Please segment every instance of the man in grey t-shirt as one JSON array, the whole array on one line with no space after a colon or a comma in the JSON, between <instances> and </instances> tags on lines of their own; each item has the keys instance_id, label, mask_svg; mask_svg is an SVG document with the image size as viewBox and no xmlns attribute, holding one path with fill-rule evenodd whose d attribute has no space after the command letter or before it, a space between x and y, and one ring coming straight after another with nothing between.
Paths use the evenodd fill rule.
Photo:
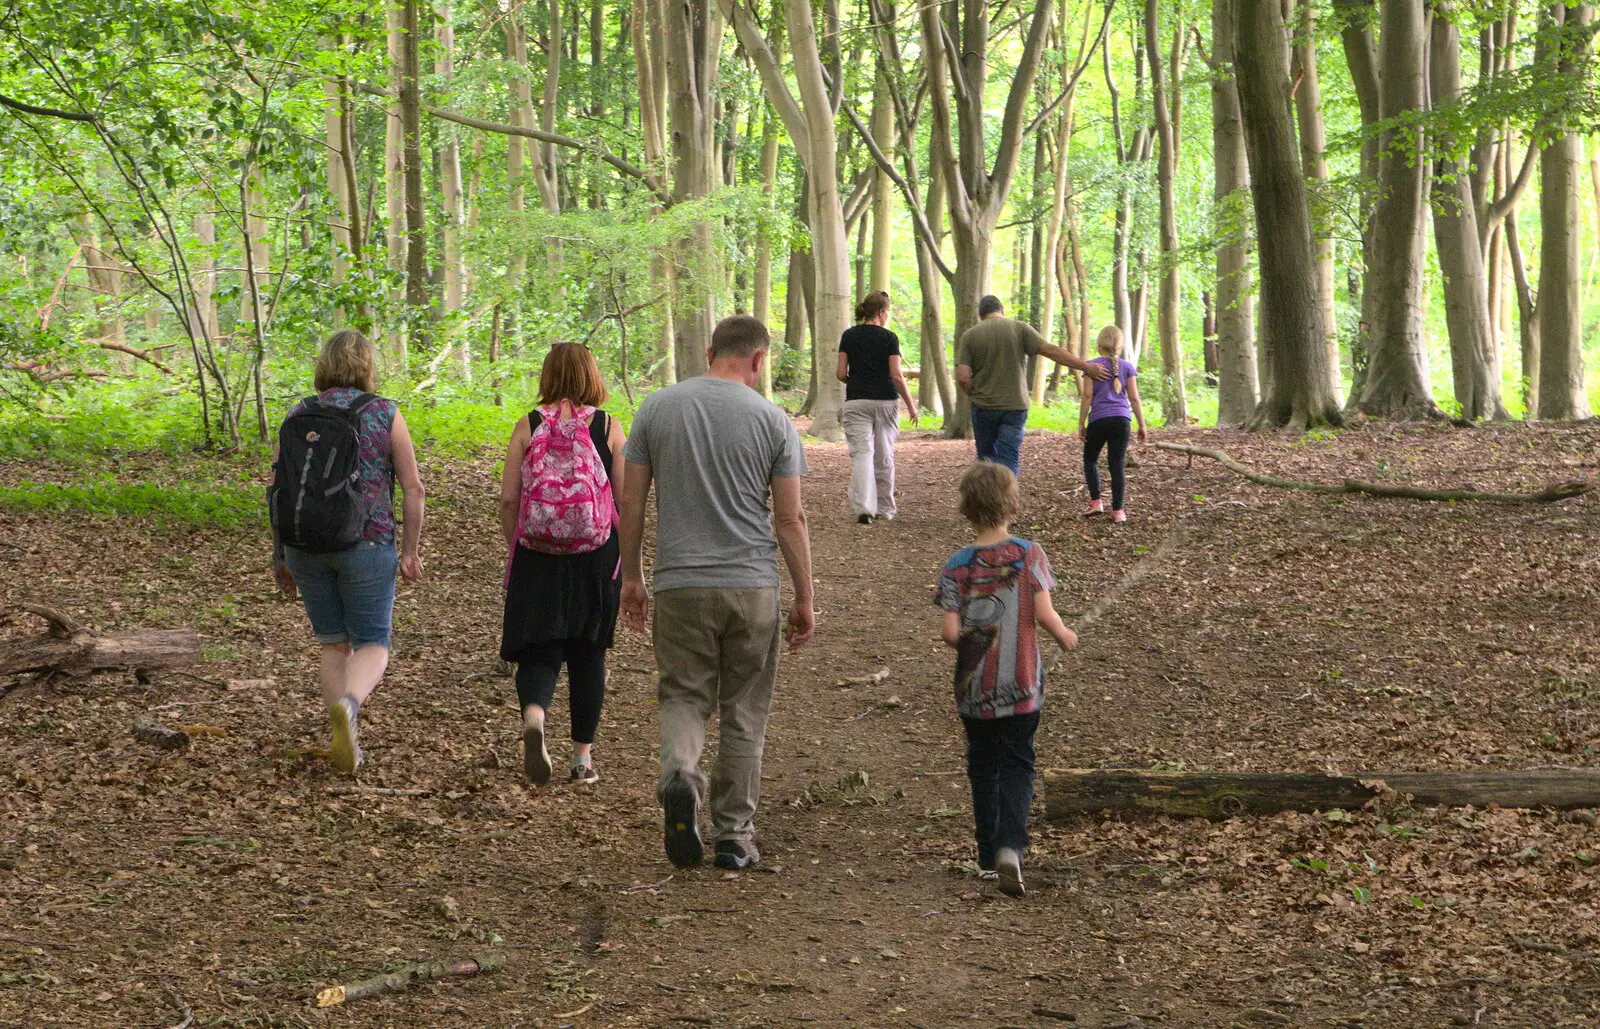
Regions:
<instances>
[{"instance_id":1,"label":"man in grey t-shirt","mask_svg":"<svg viewBox=\"0 0 1600 1029\"><path fill-rule=\"evenodd\" d=\"M795 592L784 630L792 650L810 639L814 624L810 550L799 479L808 469L798 435L784 412L755 391L770 344L767 328L753 317L738 315L721 320L712 334L708 373L651 394L639 407L624 452L626 468L620 510L623 616L628 625L643 632L652 602L645 588L642 549L647 501L653 479L656 485L658 519L653 577L655 612L653 643L658 668L661 735L659 796L665 812L665 848L672 863L685 868L703 859L697 814L708 783L699 766L707 723L714 710L720 715L720 744L709 792L717 867L741 870L760 860L752 841L766 728L778 662L780 609L777 551L781 548Z\"/></svg>"}]
</instances>

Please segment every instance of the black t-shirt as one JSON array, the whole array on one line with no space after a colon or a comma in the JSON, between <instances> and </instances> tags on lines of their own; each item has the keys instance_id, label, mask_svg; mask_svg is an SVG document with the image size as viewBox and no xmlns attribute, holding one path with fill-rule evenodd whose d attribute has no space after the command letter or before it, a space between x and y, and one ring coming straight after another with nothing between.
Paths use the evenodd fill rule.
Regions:
<instances>
[{"instance_id":1,"label":"black t-shirt","mask_svg":"<svg viewBox=\"0 0 1600 1029\"><path fill-rule=\"evenodd\" d=\"M890 372L890 357L900 355L900 344L896 334L877 324L862 323L848 329L841 335L840 352L847 356L848 377L846 387L846 400L896 400L898 396Z\"/></svg>"}]
</instances>

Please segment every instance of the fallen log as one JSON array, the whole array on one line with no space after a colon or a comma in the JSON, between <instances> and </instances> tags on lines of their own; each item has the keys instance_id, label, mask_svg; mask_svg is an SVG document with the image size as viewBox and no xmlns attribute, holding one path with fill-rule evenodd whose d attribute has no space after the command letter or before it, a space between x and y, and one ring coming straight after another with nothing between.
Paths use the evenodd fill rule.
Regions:
<instances>
[{"instance_id":1,"label":"fallen log","mask_svg":"<svg viewBox=\"0 0 1600 1029\"><path fill-rule=\"evenodd\" d=\"M56 672L72 675L86 675L98 670L130 669L142 675L150 671L191 665L201 660L200 638L191 629L153 630L120 634L98 634L63 612L43 604L23 603L22 608L44 619L49 625L49 632L38 636L0 643L0 676L29 672Z\"/></svg>"},{"instance_id":2,"label":"fallen log","mask_svg":"<svg viewBox=\"0 0 1600 1029\"><path fill-rule=\"evenodd\" d=\"M1361 494L1387 498L1398 498L1440 502L1554 503L1586 494L1594 490L1594 482L1573 481L1554 484L1534 493L1506 493L1469 490L1436 490L1404 485L1387 485L1348 478L1337 484L1309 482L1267 475L1237 461L1221 451L1184 444L1157 442L1152 444L1155 448L1188 455L1191 462L1197 456L1215 460L1231 471L1257 484L1292 490L1333 494Z\"/></svg>"},{"instance_id":3,"label":"fallen log","mask_svg":"<svg viewBox=\"0 0 1600 1029\"><path fill-rule=\"evenodd\" d=\"M141 717L135 721L131 734L140 741L167 750L186 750L191 742L189 734L181 729L175 729L161 724L149 718Z\"/></svg>"},{"instance_id":4,"label":"fallen log","mask_svg":"<svg viewBox=\"0 0 1600 1029\"><path fill-rule=\"evenodd\" d=\"M463 977L501 970L507 957L503 951L488 951L470 958L454 961L431 961L411 962L395 971L347 985L337 985L321 990L316 997L316 1007L323 1008L386 993L402 991L415 983L449 977Z\"/></svg>"},{"instance_id":5,"label":"fallen log","mask_svg":"<svg viewBox=\"0 0 1600 1029\"><path fill-rule=\"evenodd\" d=\"M1361 808L1386 789L1410 797L1416 805L1570 809L1600 807L1600 769L1552 769L1529 771L1369 772L1339 776L1309 773L1244 773L1210 772L1183 773L1133 770L1069 770L1044 773L1047 817L1058 822L1076 814L1113 810L1223 819L1245 814L1266 815L1282 812Z\"/></svg>"}]
</instances>

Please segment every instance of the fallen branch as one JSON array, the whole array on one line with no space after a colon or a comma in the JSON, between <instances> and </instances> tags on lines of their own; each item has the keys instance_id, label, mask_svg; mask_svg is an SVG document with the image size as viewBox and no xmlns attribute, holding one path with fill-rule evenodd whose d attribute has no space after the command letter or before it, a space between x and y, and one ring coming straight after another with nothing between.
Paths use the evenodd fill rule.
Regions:
<instances>
[{"instance_id":1,"label":"fallen branch","mask_svg":"<svg viewBox=\"0 0 1600 1029\"><path fill-rule=\"evenodd\" d=\"M882 668L869 675L843 679L834 683L835 688L849 688L859 686L868 686L877 684L887 679L891 673L889 668Z\"/></svg>"},{"instance_id":2,"label":"fallen branch","mask_svg":"<svg viewBox=\"0 0 1600 1029\"><path fill-rule=\"evenodd\" d=\"M470 958L450 962L438 961L411 962L396 971L347 985L332 986L319 992L316 997L316 1006L322 1008L392 992L400 992L415 983L443 978L466 977L500 970L505 964L506 957L503 951L489 951Z\"/></svg>"},{"instance_id":3,"label":"fallen branch","mask_svg":"<svg viewBox=\"0 0 1600 1029\"><path fill-rule=\"evenodd\" d=\"M149 630L128 634L98 634L57 609L42 604L22 603L22 608L46 620L51 626L46 634L0 644L0 676L32 671L45 671L84 676L98 670L131 669L142 675L150 671L194 664L201 660L201 641L191 629Z\"/></svg>"},{"instance_id":4,"label":"fallen branch","mask_svg":"<svg viewBox=\"0 0 1600 1029\"><path fill-rule=\"evenodd\" d=\"M1435 490L1403 485L1386 485L1347 478L1338 484L1308 482L1267 475L1238 462L1222 451L1181 444L1158 442L1152 444L1155 448L1188 455L1192 467L1192 459L1197 456L1215 460L1231 471L1257 484L1285 489L1330 494L1364 494L1378 497L1410 499L1437 502L1553 503L1587 494L1595 488L1593 482L1573 481L1554 484L1534 493L1505 493L1470 490Z\"/></svg>"},{"instance_id":5,"label":"fallen branch","mask_svg":"<svg viewBox=\"0 0 1600 1029\"><path fill-rule=\"evenodd\" d=\"M425 789L410 789L352 786L337 786L331 787L326 791L331 795L342 796L410 797L422 797L432 795L433 791Z\"/></svg>"},{"instance_id":6,"label":"fallen branch","mask_svg":"<svg viewBox=\"0 0 1600 1029\"><path fill-rule=\"evenodd\" d=\"M1568 809L1600 807L1600 771L1580 768L1510 772L1368 772L1340 776L1310 773L1243 773L1209 772L1183 773L1132 770L1068 770L1045 774L1048 818L1059 821L1075 814L1105 810L1134 811L1218 819L1247 814L1262 815L1282 812L1361 808L1386 789L1410 797L1417 805Z\"/></svg>"}]
</instances>

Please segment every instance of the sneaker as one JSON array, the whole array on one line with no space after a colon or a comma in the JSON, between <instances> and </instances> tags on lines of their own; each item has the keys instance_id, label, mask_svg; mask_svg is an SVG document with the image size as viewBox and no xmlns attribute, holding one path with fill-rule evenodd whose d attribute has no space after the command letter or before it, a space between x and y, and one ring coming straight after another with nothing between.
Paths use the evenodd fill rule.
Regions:
<instances>
[{"instance_id":1,"label":"sneaker","mask_svg":"<svg viewBox=\"0 0 1600 1029\"><path fill-rule=\"evenodd\" d=\"M335 768L347 775L353 775L361 765L364 757L358 742L358 706L353 698L345 697L329 705L328 709L333 741L330 746L330 759Z\"/></svg>"},{"instance_id":2,"label":"sneaker","mask_svg":"<svg viewBox=\"0 0 1600 1029\"><path fill-rule=\"evenodd\" d=\"M863 513L858 516L857 519L858 524L869 525L873 523L873 516L869 514Z\"/></svg>"},{"instance_id":3,"label":"sneaker","mask_svg":"<svg viewBox=\"0 0 1600 1029\"><path fill-rule=\"evenodd\" d=\"M1111 511L1111 519L1113 523L1126 523L1127 517L1125 510L1119 509Z\"/></svg>"},{"instance_id":4,"label":"sneaker","mask_svg":"<svg viewBox=\"0 0 1600 1029\"><path fill-rule=\"evenodd\" d=\"M1012 848L1000 848L996 856L996 872L1000 891L1008 896L1023 897L1026 892L1022 876L1020 853Z\"/></svg>"},{"instance_id":5,"label":"sneaker","mask_svg":"<svg viewBox=\"0 0 1600 1029\"><path fill-rule=\"evenodd\" d=\"M719 868L731 870L742 870L757 865L760 860L759 853L752 843L731 840L719 840L715 845L714 865Z\"/></svg>"},{"instance_id":6,"label":"sneaker","mask_svg":"<svg viewBox=\"0 0 1600 1029\"><path fill-rule=\"evenodd\" d=\"M703 845L698 828L699 799L692 785L676 772L662 791L664 818L664 843L667 856L676 867L685 868L699 864L703 858Z\"/></svg>"},{"instance_id":7,"label":"sneaker","mask_svg":"<svg viewBox=\"0 0 1600 1029\"><path fill-rule=\"evenodd\" d=\"M600 778L592 764L574 764L570 766L569 783L583 785L590 785L598 782Z\"/></svg>"},{"instance_id":8,"label":"sneaker","mask_svg":"<svg viewBox=\"0 0 1600 1029\"><path fill-rule=\"evenodd\" d=\"M1083 517L1091 517L1103 514L1104 510L1103 500L1095 499L1090 501Z\"/></svg>"},{"instance_id":9,"label":"sneaker","mask_svg":"<svg viewBox=\"0 0 1600 1029\"><path fill-rule=\"evenodd\" d=\"M544 786L548 784L553 772L553 765L546 746L544 724L542 720L534 723L525 722L523 734L524 752L524 768L526 779L537 786Z\"/></svg>"},{"instance_id":10,"label":"sneaker","mask_svg":"<svg viewBox=\"0 0 1600 1029\"><path fill-rule=\"evenodd\" d=\"M996 870L992 868L985 868L977 866L975 872L976 878L981 881L995 881L999 878Z\"/></svg>"}]
</instances>

